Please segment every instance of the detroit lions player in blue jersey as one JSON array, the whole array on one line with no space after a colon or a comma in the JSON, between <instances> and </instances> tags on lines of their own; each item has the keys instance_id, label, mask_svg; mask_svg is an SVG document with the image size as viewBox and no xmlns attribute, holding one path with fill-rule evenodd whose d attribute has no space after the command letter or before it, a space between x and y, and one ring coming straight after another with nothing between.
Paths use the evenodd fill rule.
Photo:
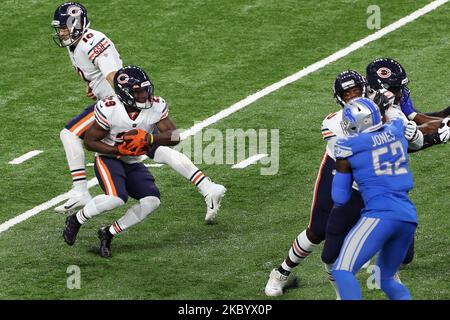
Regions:
<instances>
[{"instance_id":1,"label":"detroit lions player in blue jersey","mask_svg":"<svg viewBox=\"0 0 450 320\"><path fill-rule=\"evenodd\" d=\"M404 136L405 125L401 119L394 119L383 126L380 110L374 102L365 98L357 98L345 105L343 112L342 128L350 135L346 138L338 140L335 146L336 166L337 171L332 184L332 197L336 206L343 206L350 198L353 180L357 182L365 204L361 218L348 234L342 247L338 259L334 264L332 273L336 281L341 299L361 299L361 290L355 275L364 263L378 253L377 264L380 270L380 286L390 299L411 299L410 293L404 285L395 281L394 277L400 266L413 239L417 223L416 209L407 194L413 187L412 175L408 167L407 141Z\"/></svg>"}]
</instances>

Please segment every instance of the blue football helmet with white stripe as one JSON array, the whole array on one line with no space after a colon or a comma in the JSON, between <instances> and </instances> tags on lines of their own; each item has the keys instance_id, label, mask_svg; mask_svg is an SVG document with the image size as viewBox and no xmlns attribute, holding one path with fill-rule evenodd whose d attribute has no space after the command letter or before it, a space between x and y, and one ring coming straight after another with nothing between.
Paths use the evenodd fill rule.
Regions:
<instances>
[{"instance_id":1,"label":"blue football helmet with white stripe","mask_svg":"<svg viewBox=\"0 0 450 320\"><path fill-rule=\"evenodd\" d=\"M58 46L63 47L71 46L78 41L89 27L90 23L87 14L86 8L78 2L67 2L60 5L55 11L52 23L51 24L55 31L53 35L53 39Z\"/></svg>"},{"instance_id":2,"label":"blue football helmet with white stripe","mask_svg":"<svg viewBox=\"0 0 450 320\"><path fill-rule=\"evenodd\" d=\"M377 105L371 100L367 98L357 98L352 100L344 106L343 111L343 118L341 122L341 126L346 134L351 135L359 133L370 132L378 130L382 125L382 120L380 111Z\"/></svg>"}]
</instances>

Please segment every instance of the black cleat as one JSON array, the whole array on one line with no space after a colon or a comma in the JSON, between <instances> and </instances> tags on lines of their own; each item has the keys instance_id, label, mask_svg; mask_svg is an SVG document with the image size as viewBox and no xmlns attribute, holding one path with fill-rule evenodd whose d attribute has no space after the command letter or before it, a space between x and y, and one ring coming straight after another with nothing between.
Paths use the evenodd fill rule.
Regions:
<instances>
[{"instance_id":1,"label":"black cleat","mask_svg":"<svg viewBox=\"0 0 450 320\"><path fill-rule=\"evenodd\" d=\"M114 236L111 234L108 227L105 227L98 230L98 236L100 240L100 245L99 252L101 257L107 258L111 258L111 242Z\"/></svg>"},{"instance_id":2,"label":"black cleat","mask_svg":"<svg viewBox=\"0 0 450 320\"><path fill-rule=\"evenodd\" d=\"M75 243L77 235L81 226L76 217L76 214L75 214L68 216L66 219L66 223L65 228L63 232L63 236L64 240L67 244L71 246Z\"/></svg>"}]
</instances>

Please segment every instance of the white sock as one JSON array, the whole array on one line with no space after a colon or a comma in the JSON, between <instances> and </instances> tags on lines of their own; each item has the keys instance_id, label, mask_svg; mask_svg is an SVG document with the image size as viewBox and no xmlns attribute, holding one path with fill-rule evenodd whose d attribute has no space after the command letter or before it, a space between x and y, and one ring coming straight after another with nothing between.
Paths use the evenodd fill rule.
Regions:
<instances>
[{"instance_id":1,"label":"white sock","mask_svg":"<svg viewBox=\"0 0 450 320\"><path fill-rule=\"evenodd\" d=\"M159 146L156 150L153 160L158 163L163 163L168 165L177 172L184 177L192 182L200 191L205 196L207 192L212 184L212 183L192 162L187 156L177 151L165 146Z\"/></svg>"},{"instance_id":2,"label":"white sock","mask_svg":"<svg viewBox=\"0 0 450 320\"><path fill-rule=\"evenodd\" d=\"M111 234L115 235L121 232L142 221L152 212L158 208L160 204L159 198L152 196L147 196L149 197L142 198L139 202L128 209L125 215L115 222L110 226L109 230Z\"/></svg>"},{"instance_id":3,"label":"white sock","mask_svg":"<svg viewBox=\"0 0 450 320\"><path fill-rule=\"evenodd\" d=\"M317 245L311 242L308 238L306 234L306 230L304 230L297 236L292 245L289 251L289 258L293 263L298 264L311 254L314 249Z\"/></svg>"},{"instance_id":4,"label":"white sock","mask_svg":"<svg viewBox=\"0 0 450 320\"><path fill-rule=\"evenodd\" d=\"M124 201L120 198L115 196L107 195L98 195L86 204L86 206L77 212L76 216L79 223L82 224L91 218L103 212L111 210L119 207L124 205Z\"/></svg>"},{"instance_id":5,"label":"white sock","mask_svg":"<svg viewBox=\"0 0 450 320\"><path fill-rule=\"evenodd\" d=\"M326 273L327 271L329 281L333 287L335 291L337 300L341 300L337 284L332 274L332 272L333 264L328 264L324 263L325 269Z\"/></svg>"},{"instance_id":6,"label":"white sock","mask_svg":"<svg viewBox=\"0 0 450 320\"><path fill-rule=\"evenodd\" d=\"M64 147L65 152L68 165L71 172L73 187L75 190L83 192L88 190L87 185L85 167L85 156L82 139L77 136L68 130L69 129L64 128L60 133L60 138Z\"/></svg>"}]
</instances>

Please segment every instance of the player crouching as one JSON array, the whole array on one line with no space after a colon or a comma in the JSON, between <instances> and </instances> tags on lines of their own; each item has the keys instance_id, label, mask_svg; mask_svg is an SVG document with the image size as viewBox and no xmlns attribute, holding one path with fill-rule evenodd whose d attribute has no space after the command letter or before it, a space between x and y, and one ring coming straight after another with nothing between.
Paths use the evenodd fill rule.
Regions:
<instances>
[{"instance_id":1,"label":"player crouching","mask_svg":"<svg viewBox=\"0 0 450 320\"><path fill-rule=\"evenodd\" d=\"M153 177L142 162L148 149L154 144L169 146L178 144L180 139L175 126L168 116L168 108L163 98L153 96L153 84L145 71L136 66L126 66L118 71L114 78L114 86L117 96L106 98L97 102L94 109L95 121L91 127L87 130L84 141L85 146L88 150L96 151L95 168L95 174L105 194L96 196L84 206L81 210L67 218L63 236L66 243L70 245L74 245L79 228L89 219L103 212L123 206L127 201L129 196L140 201L127 210L126 214L106 228L102 228L97 232L100 239L100 256L107 258L111 257L111 240L117 234L142 221L160 205L160 194ZM150 134L156 127L160 133Z\"/></svg>"}]
</instances>

